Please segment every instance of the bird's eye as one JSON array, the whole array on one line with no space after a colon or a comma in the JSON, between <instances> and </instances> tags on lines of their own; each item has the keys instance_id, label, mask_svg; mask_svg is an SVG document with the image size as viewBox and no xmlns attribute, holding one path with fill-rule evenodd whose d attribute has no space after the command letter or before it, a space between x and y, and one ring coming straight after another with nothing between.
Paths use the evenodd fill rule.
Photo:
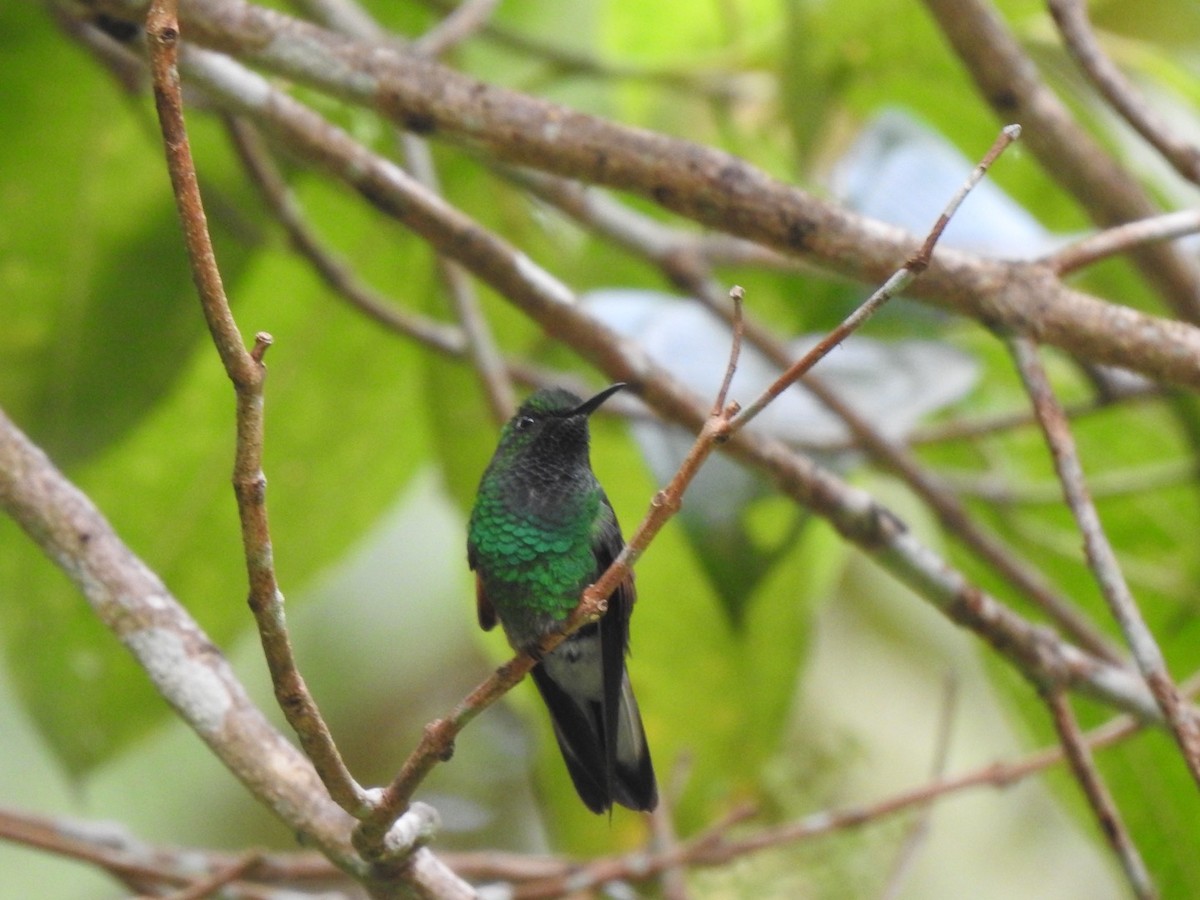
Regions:
<instances>
[{"instance_id":1,"label":"bird's eye","mask_svg":"<svg viewBox=\"0 0 1200 900\"><path fill-rule=\"evenodd\" d=\"M514 427L519 431L526 430L534 424L534 420L528 416L520 416L515 420Z\"/></svg>"}]
</instances>

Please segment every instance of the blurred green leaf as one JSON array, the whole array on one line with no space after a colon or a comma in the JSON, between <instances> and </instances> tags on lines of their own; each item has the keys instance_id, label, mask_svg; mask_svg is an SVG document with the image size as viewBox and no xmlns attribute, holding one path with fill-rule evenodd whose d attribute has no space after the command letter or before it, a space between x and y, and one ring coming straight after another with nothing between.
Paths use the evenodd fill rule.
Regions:
<instances>
[{"instance_id":1,"label":"blurred green leaf","mask_svg":"<svg viewBox=\"0 0 1200 900\"><path fill-rule=\"evenodd\" d=\"M277 568L285 593L337 558L386 507L428 453L419 353L331 298L290 253L260 252L243 277L225 279L245 336L266 329L276 338L267 360L265 461ZM250 623L236 509L230 485L234 429L234 393L207 340L172 362L181 368L172 387L123 438L71 474L110 519L123 539L159 574L219 644ZM144 678L47 561L9 528L0 560L4 583L16 587L0 599L7 653L24 700L63 761L76 773L86 772L141 734L167 711L153 696ZM337 222L338 246L361 255L366 274L392 278L418 299L429 283L423 245L397 230L381 230L363 205L321 185L302 193L315 222ZM91 389L115 403L121 389L100 379ZM198 302L190 296L185 305L196 322L202 322ZM138 327L152 336L153 325L145 321Z\"/></svg>"}]
</instances>

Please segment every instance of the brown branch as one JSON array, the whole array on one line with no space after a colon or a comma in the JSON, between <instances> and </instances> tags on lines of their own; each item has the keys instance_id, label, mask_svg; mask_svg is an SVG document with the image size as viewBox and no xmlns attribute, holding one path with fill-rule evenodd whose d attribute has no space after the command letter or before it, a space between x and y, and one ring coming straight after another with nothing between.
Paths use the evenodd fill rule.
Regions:
<instances>
[{"instance_id":1,"label":"brown branch","mask_svg":"<svg viewBox=\"0 0 1200 900\"><path fill-rule=\"evenodd\" d=\"M273 729L246 694L224 658L157 577L121 541L91 501L69 482L6 416L0 413L0 506L67 575L93 608L101 623L119 638L177 714L251 792L307 843L319 848L347 872L364 873L348 841L351 819L328 799L309 761Z\"/></svg>"},{"instance_id":2,"label":"brown branch","mask_svg":"<svg viewBox=\"0 0 1200 900\"><path fill-rule=\"evenodd\" d=\"M1081 239L1065 246L1044 257L1041 261L1059 276L1065 275L1145 243L1167 241L1195 234L1200 231L1200 210L1182 210L1131 222L1109 228Z\"/></svg>"},{"instance_id":3,"label":"brown branch","mask_svg":"<svg viewBox=\"0 0 1200 900\"><path fill-rule=\"evenodd\" d=\"M245 874L259 862L262 854L257 851L249 851L228 864L218 869L210 876L196 880L187 887L166 895L157 894L153 896L166 900L201 900L217 892ZM140 898L140 900L148 900L148 898Z\"/></svg>"},{"instance_id":4,"label":"brown branch","mask_svg":"<svg viewBox=\"0 0 1200 900\"><path fill-rule=\"evenodd\" d=\"M437 258L438 271L448 292L452 309L461 326L467 345L467 357L475 369L494 420L498 423L506 422L516 410L516 400L507 367L480 307L478 298L466 270L440 253ZM437 174L429 147L425 141L410 134L402 134L401 142L409 170L418 181L435 194L440 193Z\"/></svg>"},{"instance_id":5,"label":"brown branch","mask_svg":"<svg viewBox=\"0 0 1200 900\"><path fill-rule=\"evenodd\" d=\"M485 84L391 46L346 39L305 22L235 0L193 0L186 7L188 23L201 43L231 52L269 70L378 110L415 131L436 133L484 149L493 159L529 166L633 192L695 220L790 253L804 255L828 269L877 285L915 252L916 240L901 230L857 216L773 179L738 158L717 150L601 120L526 95ZM941 248L912 292L987 322L1032 333L1040 341L1062 347L1079 358L1138 370L1156 379L1200 386L1200 331L1180 323L1164 321L1066 289L1041 266L997 262ZM1176 253L1146 277L1169 279L1179 294L1187 283L1187 306L1200 306ZM146 0L91 0L116 15L136 15ZM1143 205L1113 217L1123 221L1154 213ZM246 111L261 105L263 94L237 98ZM1088 185L1095 196L1106 195L1107 180ZM316 157L329 160L327 147Z\"/></svg>"},{"instance_id":6,"label":"brown branch","mask_svg":"<svg viewBox=\"0 0 1200 900\"><path fill-rule=\"evenodd\" d=\"M148 844L132 836L119 826L58 816L53 817L0 807L0 839L94 866L135 890L188 886L183 890L200 891L206 885L210 893L217 878L240 879L235 885L225 885L225 894L247 900L268 900L279 895L271 885L305 883L315 886L348 882L347 874L334 867L326 857L310 850L291 853L235 853L196 848Z\"/></svg>"},{"instance_id":7,"label":"brown branch","mask_svg":"<svg viewBox=\"0 0 1200 900\"><path fill-rule=\"evenodd\" d=\"M687 231L669 226L620 202L609 193L568 179L510 166L494 166L503 176L582 224L603 235L634 254L651 260L666 271L677 284L688 285L698 263L706 269L717 266L751 267L794 272L811 271L811 266L756 243L727 234Z\"/></svg>"},{"instance_id":8,"label":"brown branch","mask_svg":"<svg viewBox=\"0 0 1200 900\"><path fill-rule=\"evenodd\" d=\"M654 849L665 854L678 855L681 843L675 829L672 806L673 802L660 793L657 806L651 813L651 823ZM665 867L659 877L659 889L663 900L690 900L691 895L687 885L686 867L683 863Z\"/></svg>"},{"instance_id":9,"label":"brown branch","mask_svg":"<svg viewBox=\"0 0 1200 900\"><path fill-rule=\"evenodd\" d=\"M461 329L405 309L362 283L350 268L325 246L305 218L303 212L268 153L258 133L247 119L227 116L225 123L236 151L247 173L268 207L270 213L284 229L293 247L312 267L316 273L335 294L374 321L395 333L412 339L442 354L461 357L466 353L466 340Z\"/></svg>"},{"instance_id":10,"label":"brown branch","mask_svg":"<svg viewBox=\"0 0 1200 900\"><path fill-rule=\"evenodd\" d=\"M1134 893L1140 900L1153 900L1158 894L1139 853L1121 819L1115 804L1094 763L1088 746L1080 730L1067 698L1059 691L1050 688L1044 695L1071 770L1099 822L1102 833L1119 860Z\"/></svg>"},{"instance_id":11,"label":"brown branch","mask_svg":"<svg viewBox=\"0 0 1200 900\"><path fill-rule=\"evenodd\" d=\"M464 0L432 28L415 41L412 46L416 52L433 57L439 56L461 43L469 39L477 32L485 27L499 0Z\"/></svg>"},{"instance_id":12,"label":"brown branch","mask_svg":"<svg viewBox=\"0 0 1200 900\"><path fill-rule=\"evenodd\" d=\"M1145 98L1104 53L1089 21L1086 4L1080 0L1048 0L1048 5L1068 51L1092 83L1119 114L1185 178L1200 186L1200 149L1173 131L1166 120L1159 116Z\"/></svg>"},{"instance_id":13,"label":"brown branch","mask_svg":"<svg viewBox=\"0 0 1200 900\"><path fill-rule=\"evenodd\" d=\"M183 115L182 93L177 66L179 34L176 3L155 0L146 21L156 103L167 160L194 279L209 328L225 369L235 388L237 403L237 436L233 480L238 506L250 587L249 601L260 633L277 700L335 802L354 815L361 815L369 801L348 771L296 665L286 628L282 594L276 581L265 501L266 480L261 467L263 440L263 384L266 371L261 359L271 341L269 335L258 334L253 351L247 352L225 295L207 227Z\"/></svg>"},{"instance_id":14,"label":"brown branch","mask_svg":"<svg viewBox=\"0 0 1200 900\"><path fill-rule=\"evenodd\" d=\"M1070 111L1041 78L1035 66L987 0L924 0L950 45L1002 121L1018 121L1027 129L1026 145L1052 177L1074 197L1097 224L1107 227L1153 216L1160 212L1139 183L1078 124ZM1156 286L1167 304L1184 320L1200 323L1200 268L1172 246L1140 245L1131 257L1148 282ZM1041 342L1047 342L1044 333L1034 336Z\"/></svg>"},{"instance_id":15,"label":"brown branch","mask_svg":"<svg viewBox=\"0 0 1200 900\"><path fill-rule=\"evenodd\" d=\"M1168 488L1180 487L1200 477L1200 461L1193 457L1182 457L1140 466L1107 471L1092 476L1089 480L1089 491L1093 498L1113 497L1143 494ZM1060 482L1048 480L1014 485L1001 474L990 472L979 473L953 472L942 470L938 475L957 493L979 498L1001 506L1039 506L1056 505L1062 503L1062 489Z\"/></svg>"},{"instance_id":16,"label":"brown branch","mask_svg":"<svg viewBox=\"0 0 1200 900\"><path fill-rule=\"evenodd\" d=\"M736 73L714 72L695 72L686 67L655 66L605 60L572 49L559 42L533 37L490 20L482 26L481 33L489 42L544 64L556 73L601 79L634 80L673 90L698 94L707 99L720 101L737 99L741 93L736 82ZM452 11L459 0L418 0L421 4L442 12Z\"/></svg>"},{"instance_id":17,"label":"brown branch","mask_svg":"<svg viewBox=\"0 0 1200 900\"><path fill-rule=\"evenodd\" d=\"M1054 393L1034 342L1024 336L1013 336L1007 341L1045 436L1066 500L1083 538L1087 562L1116 621L1179 746L1185 761L1196 782L1200 786L1200 726L1194 708L1182 698L1168 672L1162 652L1145 622L1123 575L1115 553L1108 540L1089 492L1068 422Z\"/></svg>"},{"instance_id":18,"label":"brown branch","mask_svg":"<svg viewBox=\"0 0 1200 900\"><path fill-rule=\"evenodd\" d=\"M739 415L733 424L733 431L739 430L747 424L781 393L804 375L835 346L839 344L896 294L908 288L916 278L928 269L937 243L953 215L970 191L983 177L990 166L1009 145L1020 137L1021 129L1017 124L1004 127L995 142L949 202L932 227L918 250L845 320L817 343L802 359L798 360Z\"/></svg>"}]
</instances>

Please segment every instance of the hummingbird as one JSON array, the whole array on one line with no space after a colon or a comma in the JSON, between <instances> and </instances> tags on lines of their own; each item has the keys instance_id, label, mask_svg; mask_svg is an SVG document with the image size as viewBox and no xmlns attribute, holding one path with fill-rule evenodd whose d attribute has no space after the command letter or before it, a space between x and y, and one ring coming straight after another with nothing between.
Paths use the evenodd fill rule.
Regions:
<instances>
[{"instance_id":1,"label":"hummingbird","mask_svg":"<svg viewBox=\"0 0 1200 900\"><path fill-rule=\"evenodd\" d=\"M563 626L577 606L584 589L600 577L625 546L613 508L590 467L588 418L603 402L626 385L618 382L585 401L566 389L542 389L528 398L502 429L498 446L482 477L468 528L468 562L475 575L479 626L490 631L499 621L513 649L535 653L539 640ZM608 598L608 610L598 621L584 626L538 660L530 674L548 710L560 751L581 800L594 813L608 812L614 802L634 810L651 811L657 804L656 782L642 723L625 664L635 589L631 572Z\"/></svg>"}]
</instances>

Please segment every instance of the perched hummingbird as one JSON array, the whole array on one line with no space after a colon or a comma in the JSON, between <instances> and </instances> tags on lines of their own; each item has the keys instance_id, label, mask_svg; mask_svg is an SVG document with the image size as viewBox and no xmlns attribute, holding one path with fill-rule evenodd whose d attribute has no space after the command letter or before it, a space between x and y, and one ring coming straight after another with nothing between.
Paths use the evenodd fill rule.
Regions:
<instances>
[{"instance_id":1,"label":"perched hummingbird","mask_svg":"<svg viewBox=\"0 0 1200 900\"><path fill-rule=\"evenodd\" d=\"M604 572L625 546L615 514L590 466L588 416L624 385L618 382L586 401L563 389L542 389L528 398L502 430L498 448L483 475L469 523L468 562L476 574L478 619L483 630L491 630L499 620L512 647L531 651L542 637L561 628L579 603L583 590ZM635 810L652 810L657 804L656 782L641 720L625 666L630 617L636 596L631 573L609 596L607 613L597 622L586 625L539 660L530 673L548 709L560 749L579 796L593 813L608 811L614 802Z\"/></svg>"}]
</instances>

